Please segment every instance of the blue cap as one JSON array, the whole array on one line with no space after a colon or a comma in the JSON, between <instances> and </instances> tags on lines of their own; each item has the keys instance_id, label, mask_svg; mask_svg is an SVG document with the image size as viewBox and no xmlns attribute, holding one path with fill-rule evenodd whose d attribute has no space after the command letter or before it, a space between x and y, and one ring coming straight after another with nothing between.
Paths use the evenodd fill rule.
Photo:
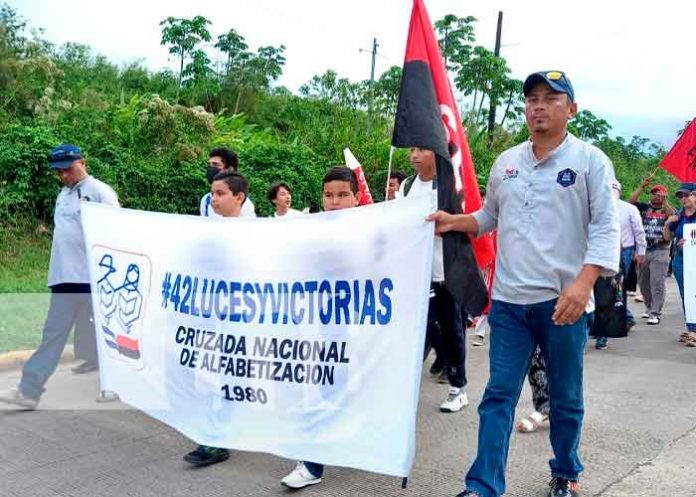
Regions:
<instances>
[{"instance_id":1,"label":"blue cap","mask_svg":"<svg viewBox=\"0 0 696 497\"><path fill-rule=\"evenodd\" d=\"M554 91L567 94L571 101L574 101L574 90L570 81L563 71L553 71L540 71L532 74L527 77L523 85L523 93L526 97L535 84L539 82L546 82Z\"/></svg>"},{"instance_id":2,"label":"blue cap","mask_svg":"<svg viewBox=\"0 0 696 497\"><path fill-rule=\"evenodd\" d=\"M66 169L70 167L75 160L83 159L80 148L74 145L68 144L62 144L51 151L49 159L49 167L52 169Z\"/></svg>"},{"instance_id":3,"label":"blue cap","mask_svg":"<svg viewBox=\"0 0 696 497\"><path fill-rule=\"evenodd\" d=\"M694 192L696 192L696 183L682 183L679 188L675 192L677 195L681 193L690 194Z\"/></svg>"}]
</instances>

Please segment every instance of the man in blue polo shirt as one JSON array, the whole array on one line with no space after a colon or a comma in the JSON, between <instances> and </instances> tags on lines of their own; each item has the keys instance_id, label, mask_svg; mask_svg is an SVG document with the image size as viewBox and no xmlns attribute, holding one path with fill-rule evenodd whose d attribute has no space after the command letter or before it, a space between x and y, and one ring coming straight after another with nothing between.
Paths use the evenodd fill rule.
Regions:
<instances>
[{"instance_id":1,"label":"man in blue polo shirt","mask_svg":"<svg viewBox=\"0 0 696 497\"><path fill-rule=\"evenodd\" d=\"M484 206L472 215L451 215L440 211L430 216L439 232L454 230L480 235L498 229L496 270L489 321L490 329L490 378L480 405L478 454L466 477L467 489L458 497L497 497L505 494L505 470L515 407L537 343L546 361L550 396L550 435L554 456L550 463L552 475L550 497L575 497L579 495L579 475L583 469L578 453L583 417L583 354L587 336L585 312L591 310L593 285L599 276L615 274L619 270L620 236L617 207L610 188L615 175L610 160L597 148L578 139L567 131L567 123L577 112L573 87L565 74L559 71L546 71L531 74L524 83L526 118L531 140L505 151L491 169Z\"/></svg>"},{"instance_id":2,"label":"man in blue polo shirt","mask_svg":"<svg viewBox=\"0 0 696 497\"><path fill-rule=\"evenodd\" d=\"M96 342L92 310L88 264L80 215L80 209L83 202L94 202L119 206L117 195L111 187L88 174L85 160L79 147L67 143L52 150L49 160L50 169L55 172L63 186L57 198L54 215L54 229L48 275L48 286L51 291L50 305L40 344L23 368L21 380L16 388L0 394L0 402L13 404L27 410L36 409L46 383L55 370L73 327L76 335L89 336L94 350L87 355L96 358ZM117 400L117 396L112 392L102 392L97 401Z\"/></svg>"}]
</instances>

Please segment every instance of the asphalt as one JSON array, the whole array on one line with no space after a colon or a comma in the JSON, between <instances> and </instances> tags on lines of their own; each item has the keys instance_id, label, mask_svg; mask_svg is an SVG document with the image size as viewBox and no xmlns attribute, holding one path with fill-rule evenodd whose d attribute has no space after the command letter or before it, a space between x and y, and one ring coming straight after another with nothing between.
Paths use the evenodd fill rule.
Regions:
<instances>
[{"instance_id":1,"label":"asphalt","mask_svg":"<svg viewBox=\"0 0 696 497\"><path fill-rule=\"evenodd\" d=\"M77 376L70 373L71 364L62 364L50 381L38 411L19 412L0 406L0 497L58 496L71 497L218 497L284 496L294 493L278 485L281 478L295 466L293 462L265 454L237 452L226 462L204 469L190 469L180 458L195 445L172 429L122 404L97 404L98 378L96 374ZM607 351L598 351L588 344L585 375L586 413L581 452L585 468L582 480L582 496L613 497L696 497L696 380L696 348L687 348L676 341L683 328L680 305L674 282L670 280L664 319L660 325L652 328L640 322L628 339L612 340ZM401 489L400 479L343 468L327 468L322 484L300 491L306 496L418 496L449 497L463 490L462 478L476 451L478 418L476 410L487 378L487 346L468 349L469 407L456 414L441 414L436 408L446 395L447 386L439 385L424 372L419 411L417 456L407 489ZM549 444L547 427L534 434L513 434L508 462L508 497L541 497L547 495ZM11 388L19 379L19 371L0 372L0 389ZM526 387L518 408L518 417L529 412L531 405L530 391ZM634 311L641 312L640 304L632 304Z\"/></svg>"}]
</instances>

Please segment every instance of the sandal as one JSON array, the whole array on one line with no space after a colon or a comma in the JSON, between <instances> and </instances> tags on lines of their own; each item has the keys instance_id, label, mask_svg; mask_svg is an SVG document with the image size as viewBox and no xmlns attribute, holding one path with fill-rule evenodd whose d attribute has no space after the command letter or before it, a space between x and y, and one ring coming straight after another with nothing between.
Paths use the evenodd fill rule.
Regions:
<instances>
[{"instance_id":1,"label":"sandal","mask_svg":"<svg viewBox=\"0 0 696 497\"><path fill-rule=\"evenodd\" d=\"M689 338L691 332L685 331L687 332L684 332L680 335L679 340L681 342L686 342Z\"/></svg>"},{"instance_id":2,"label":"sandal","mask_svg":"<svg viewBox=\"0 0 696 497\"><path fill-rule=\"evenodd\" d=\"M543 414L537 411L533 411L528 417L522 419L517 423L516 428L518 432L523 433L531 433L537 431L540 425L549 420L548 415Z\"/></svg>"},{"instance_id":3,"label":"sandal","mask_svg":"<svg viewBox=\"0 0 696 497\"><path fill-rule=\"evenodd\" d=\"M686 337L685 341L685 345L688 347L696 347L696 332L689 332L689 333Z\"/></svg>"}]
</instances>

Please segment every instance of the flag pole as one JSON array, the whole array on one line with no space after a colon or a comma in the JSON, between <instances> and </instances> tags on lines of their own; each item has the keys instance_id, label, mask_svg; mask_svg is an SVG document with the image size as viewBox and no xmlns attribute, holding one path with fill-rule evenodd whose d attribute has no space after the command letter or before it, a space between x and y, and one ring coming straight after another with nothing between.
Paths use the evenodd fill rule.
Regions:
<instances>
[{"instance_id":1,"label":"flag pole","mask_svg":"<svg viewBox=\"0 0 696 497\"><path fill-rule=\"evenodd\" d=\"M395 148L393 145L389 147L391 148L390 149L388 167L385 190L385 201L388 200L388 196L389 182L391 174L392 168L393 155L394 153Z\"/></svg>"}]
</instances>

